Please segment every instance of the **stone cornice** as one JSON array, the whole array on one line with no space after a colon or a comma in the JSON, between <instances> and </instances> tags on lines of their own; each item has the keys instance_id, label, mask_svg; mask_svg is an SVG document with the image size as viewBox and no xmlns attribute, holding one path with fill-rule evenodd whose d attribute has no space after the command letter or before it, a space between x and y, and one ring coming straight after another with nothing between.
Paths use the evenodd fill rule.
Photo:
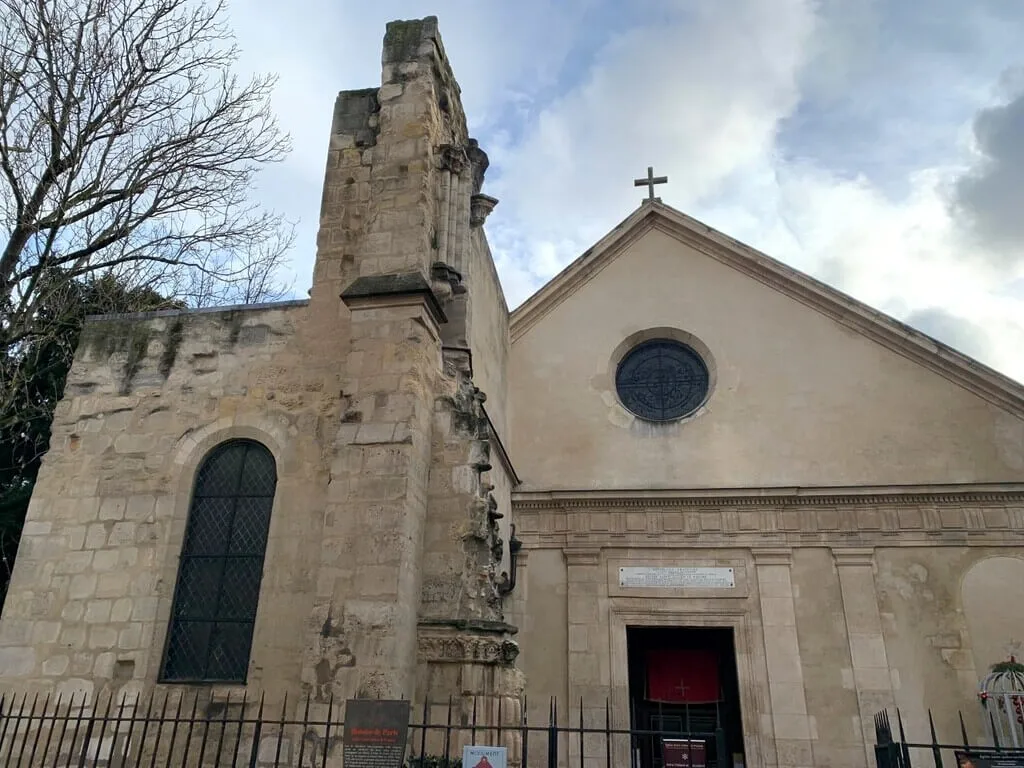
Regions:
<instances>
[{"instance_id":1,"label":"stone cornice","mask_svg":"<svg viewBox=\"0 0 1024 768\"><path fill-rule=\"evenodd\" d=\"M760 547L831 546L852 547L962 544L1024 547L1024 489L1016 484L990 486L949 486L866 488L680 490L623 492L518 492L513 495L513 514L519 537L527 548L555 547L570 550L616 547Z\"/></svg>"},{"instance_id":2,"label":"stone cornice","mask_svg":"<svg viewBox=\"0 0 1024 768\"><path fill-rule=\"evenodd\" d=\"M952 485L829 487L806 488L802 487L592 491L587 490L517 491L512 494L513 508L518 511L574 509L627 509L707 507L758 507L823 506L983 504L1003 505L1024 503L1024 483Z\"/></svg>"},{"instance_id":3,"label":"stone cornice","mask_svg":"<svg viewBox=\"0 0 1024 768\"><path fill-rule=\"evenodd\" d=\"M417 272L362 276L357 278L341 292L340 298L351 311L361 307L369 307L414 301L422 302L439 325L446 323L447 318L429 283L421 273Z\"/></svg>"}]
</instances>

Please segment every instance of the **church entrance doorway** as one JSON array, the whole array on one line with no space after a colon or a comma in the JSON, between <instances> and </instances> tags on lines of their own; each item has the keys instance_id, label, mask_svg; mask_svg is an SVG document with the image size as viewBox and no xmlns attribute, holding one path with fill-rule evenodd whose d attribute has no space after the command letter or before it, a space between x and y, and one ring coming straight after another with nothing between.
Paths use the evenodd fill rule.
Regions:
<instances>
[{"instance_id":1,"label":"church entrance doorway","mask_svg":"<svg viewBox=\"0 0 1024 768\"><path fill-rule=\"evenodd\" d=\"M629 689L632 727L640 731L656 731L659 735L638 736L633 746L634 768L738 768L745 765L735 647L732 627L627 627Z\"/></svg>"}]
</instances>

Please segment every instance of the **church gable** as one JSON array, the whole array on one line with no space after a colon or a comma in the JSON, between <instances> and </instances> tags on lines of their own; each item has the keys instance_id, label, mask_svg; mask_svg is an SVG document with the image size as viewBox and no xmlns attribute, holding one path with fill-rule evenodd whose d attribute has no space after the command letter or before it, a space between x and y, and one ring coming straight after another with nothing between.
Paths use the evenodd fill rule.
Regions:
<instances>
[{"instance_id":1,"label":"church gable","mask_svg":"<svg viewBox=\"0 0 1024 768\"><path fill-rule=\"evenodd\" d=\"M648 203L513 314L510 393L513 413L512 450L525 487L573 489L891 485L1008 482L1024 476L1024 402L1019 385L855 301L705 227L659 203Z\"/></svg>"}]
</instances>

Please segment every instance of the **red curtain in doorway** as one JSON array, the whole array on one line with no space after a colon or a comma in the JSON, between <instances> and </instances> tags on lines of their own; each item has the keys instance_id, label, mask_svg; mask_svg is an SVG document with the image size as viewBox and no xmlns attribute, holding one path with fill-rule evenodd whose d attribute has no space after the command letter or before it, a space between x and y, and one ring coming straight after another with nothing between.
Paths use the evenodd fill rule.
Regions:
<instances>
[{"instance_id":1,"label":"red curtain in doorway","mask_svg":"<svg viewBox=\"0 0 1024 768\"><path fill-rule=\"evenodd\" d=\"M649 651L647 655L647 700L654 702L699 704L720 701L720 691L717 652L710 650L661 649Z\"/></svg>"}]
</instances>

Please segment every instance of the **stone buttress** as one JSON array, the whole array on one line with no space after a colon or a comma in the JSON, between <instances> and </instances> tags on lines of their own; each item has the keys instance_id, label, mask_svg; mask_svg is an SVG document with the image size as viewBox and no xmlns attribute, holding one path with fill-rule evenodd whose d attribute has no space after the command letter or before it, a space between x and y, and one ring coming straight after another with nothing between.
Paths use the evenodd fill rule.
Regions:
<instances>
[{"instance_id":1,"label":"stone buttress","mask_svg":"<svg viewBox=\"0 0 1024 768\"><path fill-rule=\"evenodd\" d=\"M503 721L517 722L522 679L514 663L519 651L502 611L508 530L508 493L512 469L491 457L500 438L484 406L486 395L473 379L474 363L483 360L503 388L508 316L498 287L500 310L472 300L497 286L481 225L497 201L480 193L488 157L468 135L459 93L433 19L389 23L384 44L382 85L379 89L343 92L336 101L324 193L312 305L327 307L339 294L350 315L350 349L345 365L343 414L335 442L304 680L318 699L353 695L409 698L428 709L445 708L450 698L476 693L479 723L495 719L500 706ZM497 344L476 344L477 338L497 339Z\"/></svg>"}]
</instances>

